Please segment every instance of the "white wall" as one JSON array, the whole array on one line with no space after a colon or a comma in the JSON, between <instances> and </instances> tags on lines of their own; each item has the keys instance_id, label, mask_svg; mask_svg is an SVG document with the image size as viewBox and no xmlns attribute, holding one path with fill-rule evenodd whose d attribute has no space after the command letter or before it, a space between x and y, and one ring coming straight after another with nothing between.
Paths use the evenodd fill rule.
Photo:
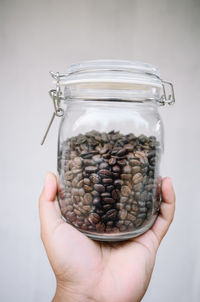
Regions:
<instances>
[{"instance_id":1,"label":"white wall","mask_svg":"<svg viewBox=\"0 0 200 302\"><path fill-rule=\"evenodd\" d=\"M40 147L40 141L53 109L52 105L47 93L52 86L49 70L65 72L68 65L79 60L102 58L115 58L137 60L152 63L160 67L163 78L174 82L177 102L175 106L162 108L161 112L165 126L165 154L163 160L163 175L170 175L174 181L177 197L177 204L175 220L158 253L156 265L150 287L143 302L167 302L171 301L196 302L200 300L200 241L199 237L200 205L199 201L200 195L199 173L200 161L200 0L150 0L146 1L116 0L68 0L52 1L5 0L0 2L1 59L0 66L1 86L0 129L1 133L0 166L1 199L0 226L1 245L0 250L0 288L0 302L21 301L37 302L50 301L55 289L55 280L40 240L38 212L38 200L46 170L56 171L57 132L59 120L54 124L44 147Z\"/></svg>"}]
</instances>

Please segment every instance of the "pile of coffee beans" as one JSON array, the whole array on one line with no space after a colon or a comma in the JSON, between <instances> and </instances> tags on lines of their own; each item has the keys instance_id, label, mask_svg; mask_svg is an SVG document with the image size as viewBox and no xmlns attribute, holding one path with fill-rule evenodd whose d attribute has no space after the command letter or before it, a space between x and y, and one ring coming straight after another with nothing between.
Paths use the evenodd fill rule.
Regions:
<instances>
[{"instance_id":1,"label":"pile of coffee beans","mask_svg":"<svg viewBox=\"0 0 200 302\"><path fill-rule=\"evenodd\" d=\"M84 134L80 134L74 137L67 139L62 145L58 160L58 170L60 177L59 202L62 214L68 222L82 231L100 233L117 233L135 231L147 224L158 209L156 201L159 199L159 192L156 194L160 149L159 143L154 136L148 137L144 135L136 136L132 133L125 135L115 131L111 131L107 133L93 130Z\"/></svg>"}]
</instances>

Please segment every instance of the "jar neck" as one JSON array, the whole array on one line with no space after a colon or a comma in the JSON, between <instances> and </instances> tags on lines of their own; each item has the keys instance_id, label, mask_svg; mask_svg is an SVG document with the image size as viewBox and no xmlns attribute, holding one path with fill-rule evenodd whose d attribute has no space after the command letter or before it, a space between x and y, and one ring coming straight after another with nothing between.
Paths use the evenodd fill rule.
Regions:
<instances>
[{"instance_id":1,"label":"jar neck","mask_svg":"<svg viewBox=\"0 0 200 302\"><path fill-rule=\"evenodd\" d=\"M114 100L135 101L140 101L153 100L158 101L161 97L161 91L160 87L144 85L145 84L131 84L125 83L127 84L111 83L80 83L78 84L65 86L64 95L65 99L86 99L91 100L89 99L98 100L96 99L103 100Z\"/></svg>"}]
</instances>

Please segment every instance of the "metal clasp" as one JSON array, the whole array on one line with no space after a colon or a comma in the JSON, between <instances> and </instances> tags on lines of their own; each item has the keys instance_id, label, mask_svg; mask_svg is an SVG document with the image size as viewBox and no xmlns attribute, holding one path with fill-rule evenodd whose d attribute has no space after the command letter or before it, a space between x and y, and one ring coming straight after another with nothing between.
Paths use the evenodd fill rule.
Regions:
<instances>
[{"instance_id":1,"label":"metal clasp","mask_svg":"<svg viewBox=\"0 0 200 302\"><path fill-rule=\"evenodd\" d=\"M163 90L163 94L159 101L159 102L161 105L165 105L166 104L171 105L175 103L175 96L173 84L171 82L165 81L161 79ZM167 97L167 95L165 85L169 85L170 91L170 92Z\"/></svg>"},{"instance_id":2,"label":"metal clasp","mask_svg":"<svg viewBox=\"0 0 200 302\"><path fill-rule=\"evenodd\" d=\"M50 121L48 125L47 129L41 142L41 145L45 144L44 143L51 126L54 120L55 116L60 117L61 117L64 115L64 111L60 106L60 101L63 99L62 94L60 87L60 76L59 72L55 73L54 72L50 72L51 76L56 80L56 89L51 89L49 92L49 94L53 102L54 107L54 111Z\"/></svg>"}]
</instances>

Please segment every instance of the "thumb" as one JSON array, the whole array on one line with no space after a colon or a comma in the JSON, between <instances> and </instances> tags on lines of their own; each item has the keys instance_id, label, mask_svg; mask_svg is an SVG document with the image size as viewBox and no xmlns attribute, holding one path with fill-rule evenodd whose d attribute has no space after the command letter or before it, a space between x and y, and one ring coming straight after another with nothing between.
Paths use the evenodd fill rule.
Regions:
<instances>
[{"instance_id":1,"label":"thumb","mask_svg":"<svg viewBox=\"0 0 200 302\"><path fill-rule=\"evenodd\" d=\"M41 237L44 243L46 237L50 237L55 229L59 224L64 222L62 218L58 203L55 199L56 199L57 187L57 183L56 176L52 173L48 173L46 176L44 187L39 200L39 213L40 217L41 233Z\"/></svg>"},{"instance_id":2,"label":"thumb","mask_svg":"<svg viewBox=\"0 0 200 302\"><path fill-rule=\"evenodd\" d=\"M160 213L156 221L151 230L153 231L156 236L158 240L158 243L160 243L167 232L170 225L173 219L175 210L175 198L176 200L175 193L173 187L172 180L168 177L167 177L163 179L162 184L162 201L160 209Z\"/></svg>"}]
</instances>

